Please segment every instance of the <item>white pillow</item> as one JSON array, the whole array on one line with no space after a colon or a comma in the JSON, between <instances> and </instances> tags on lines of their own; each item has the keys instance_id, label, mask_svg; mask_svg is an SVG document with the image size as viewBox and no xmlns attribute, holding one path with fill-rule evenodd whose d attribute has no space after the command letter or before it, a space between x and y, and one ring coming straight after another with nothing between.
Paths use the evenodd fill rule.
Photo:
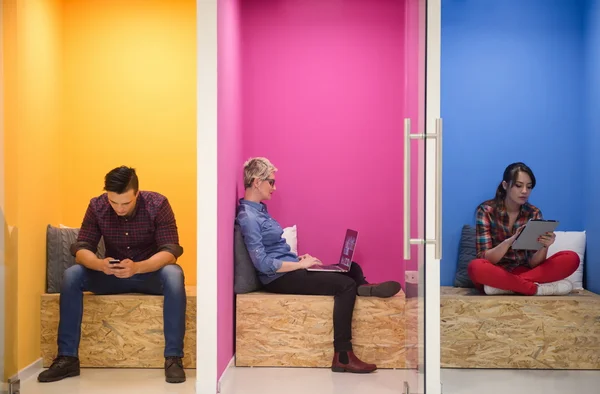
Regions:
<instances>
[{"instance_id":1,"label":"white pillow","mask_svg":"<svg viewBox=\"0 0 600 394\"><path fill-rule=\"evenodd\" d=\"M547 258L558 252L568 250L573 251L578 254L580 261L578 269L570 276L567 279L573 283L573 289L583 289L583 279L584 259L586 243L586 232L584 231L579 232L575 231L555 231L556 236L555 241L549 248Z\"/></svg>"},{"instance_id":2,"label":"white pillow","mask_svg":"<svg viewBox=\"0 0 600 394\"><path fill-rule=\"evenodd\" d=\"M292 225L294 226L288 227L283 229L283 235L282 235L286 242L290 247L292 252L297 255L298 254L297 247L297 229L296 225Z\"/></svg>"}]
</instances>

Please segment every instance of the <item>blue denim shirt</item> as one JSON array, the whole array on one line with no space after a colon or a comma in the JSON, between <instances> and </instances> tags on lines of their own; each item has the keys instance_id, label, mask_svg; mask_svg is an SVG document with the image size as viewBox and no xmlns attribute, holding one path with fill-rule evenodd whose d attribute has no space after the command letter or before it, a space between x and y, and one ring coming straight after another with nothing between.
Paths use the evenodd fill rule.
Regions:
<instances>
[{"instance_id":1,"label":"blue denim shirt","mask_svg":"<svg viewBox=\"0 0 600 394\"><path fill-rule=\"evenodd\" d=\"M266 204L253 202L244 199L240 199L240 204L238 207L236 221L240 226L244 241L254 266L258 273L258 277L263 284L269 283L285 274L275 272L281 268L283 261L294 262L298 262L298 256L292 252L286 241L282 236L283 230L279 223L268 214Z\"/></svg>"}]
</instances>

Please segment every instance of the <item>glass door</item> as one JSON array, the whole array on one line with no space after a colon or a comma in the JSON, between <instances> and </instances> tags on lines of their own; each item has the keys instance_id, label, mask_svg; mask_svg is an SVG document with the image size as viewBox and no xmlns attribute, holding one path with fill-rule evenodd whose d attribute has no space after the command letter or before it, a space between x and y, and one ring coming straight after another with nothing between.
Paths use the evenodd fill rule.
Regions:
<instances>
[{"instance_id":1,"label":"glass door","mask_svg":"<svg viewBox=\"0 0 600 394\"><path fill-rule=\"evenodd\" d=\"M440 116L440 24L441 0L406 0L405 17L405 48L407 56L405 62L404 181L404 211L403 242L406 304L405 311L405 331L406 377L403 387L403 393L413 394L418 393L441 394L440 373L440 343L439 316L440 288L439 265L441 257L442 201L441 197L442 151L442 120Z\"/></svg>"}]
</instances>

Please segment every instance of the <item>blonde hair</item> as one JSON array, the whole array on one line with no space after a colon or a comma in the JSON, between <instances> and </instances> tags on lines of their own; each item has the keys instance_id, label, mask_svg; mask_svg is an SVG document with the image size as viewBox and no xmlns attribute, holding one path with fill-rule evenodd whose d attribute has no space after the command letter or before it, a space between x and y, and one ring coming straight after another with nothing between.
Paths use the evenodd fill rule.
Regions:
<instances>
[{"instance_id":1,"label":"blonde hair","mask_svg":"<svg viewBox=\"0 0 600 394\"><path fill-rule=\"evenodd\" d=\"M277 171L277 169L267 158L261 157L256 157L250 159L244 163L244 187L247 189L251 187L254 179L266 180L270 175L272 173Z\"/></svg>"}]
</instances>

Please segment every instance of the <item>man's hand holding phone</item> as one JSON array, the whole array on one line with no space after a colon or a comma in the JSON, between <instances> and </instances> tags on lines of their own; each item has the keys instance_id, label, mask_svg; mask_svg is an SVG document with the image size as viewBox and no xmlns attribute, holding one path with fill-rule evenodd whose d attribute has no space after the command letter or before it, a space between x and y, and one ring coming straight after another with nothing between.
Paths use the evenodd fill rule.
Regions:
<instances>
[{"instance_id":1,"label":"man's hand holding phone","mask_svg":"<svg viewBox=\"0 0 600 394\"><path fill-rule=\"evenodd\" d=\"M113 275L119 278L128 278L136 274L138 270L138 265L130 259L125 259L111 265L113 269Z\"/></svg>"},{"instance_id":2,"label":"man's hand holding phone","mask_svg":"<svg viewBox=\"0 0 600 394\"><path fill-rule=\"evenodd\" d=\"M109 257L106 258L101 260L102 262L102 272L106 274L107 275L114 275L116 265L120 262L120 260Z\"/></svg>"},{"instance_id":3,"label":"man's hand holding phone","mask_svg":"<svg viewBox=\"0 0 600 394\"><path fill-rule=\"evenodd\" d=\"M120 260L112 258L107 258L103 260L105 263L105 267L103 267L103 272L108 275L113 275L119 278L128 278L136 274L138 270L138 266L131 259Z\"/></svg>"}]
</instances>

